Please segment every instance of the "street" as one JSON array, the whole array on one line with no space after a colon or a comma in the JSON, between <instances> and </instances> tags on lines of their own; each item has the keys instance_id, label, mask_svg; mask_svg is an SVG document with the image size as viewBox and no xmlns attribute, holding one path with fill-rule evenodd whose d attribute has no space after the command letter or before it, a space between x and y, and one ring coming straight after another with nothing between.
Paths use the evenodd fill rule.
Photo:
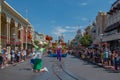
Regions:
<instances>
[{"instance_id":1,"label":"street","mask_svg":"<svg viewBox=\"0 0 120 80\"><path fill-rule=\"evenodd\" d=\"M85 61L81 60L80 59L75 57L75 56L68 55L67 57L63 57L61 62L60 62L55 58L57 57L53 57L45 56L43 58L43 67L47 67L49 71L50 72L34 73L32 70L31 63L30 65L29 60L21 63L17 63L19 64L13 66L13 65L6 67L8 68L0 69L0 80L119 80L120 78L120 73L116 73L112 71L105 69L96 65L94 65Z\"/></svg>"},{"instance_id":2,"label":"street","mask_svg":"<svg viewBox=\"0 0 120 80\"><path fill-rule=\"evenodd\" d=\"M77 76L78 76L84 80L119 80L120 78L120 73L117 73L111 70L103 68L104 67L100 67L96 65L89 63L89 62L78 59L75 58L77 57L72 56L68 56L66 59L65 63L68 70L73 73Z\"/></svg>"},{"instance_id":3,"label":"street","mask_svg":"<svg viewBox=\"0 0 120 80\"><path fill-rule=\"evenodd\" d=\"M89 0L38 0L34 1L22 0L0 0L0 52L0 80L120 80L120 0Z\"/></svg>"}]
</instances>

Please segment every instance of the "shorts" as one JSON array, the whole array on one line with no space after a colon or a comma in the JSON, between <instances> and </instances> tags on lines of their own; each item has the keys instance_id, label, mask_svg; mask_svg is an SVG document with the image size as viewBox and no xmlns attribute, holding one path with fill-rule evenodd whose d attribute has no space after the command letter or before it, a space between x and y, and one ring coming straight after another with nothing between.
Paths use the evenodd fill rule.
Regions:
<instances>
[{"instance_id":1,"label":"shorts","mask_svg":"<svg viewBox=\"0 0 120 80\"><path fill-rule=\"evenodd\" d=\"M35 59L35 62L33 68L35 70L40 70L42 67L42 60L40 59Z\"/></svg>"},{"instance_id":2,"label":"shorts","mask_svg":"<svg viewBox=\"0 0 120 80\"><path fill-rule=\"evenodd\" d=\"M32 64L36 63L35 62L35 59L31 59L30 62Z\"/></svg>"},{"instance_id":3,"label":"shorts","mask_svg":"<svg viewBox=\"0 0 120 80\"><path fill-rule=\"evenodd\" d=\"M0 62L0 65L4 64L2 63L4 62Z\"/></svg>"},{"instance_id":4,"label":"shorts","mask_svg":"<svg viewBox=\"0 0 120 80\"><path fill-rule=\"evenodd\" d=\"M0 66L3 62L3 58L4 57L0 56Z\"/></svg>"},{"instance_id":5,"label":"shorts","mask_svg":"<svg viewBox=\"0 0 120 80\"><path fill-rule=\"evenodd\" d=\"M104 62L108 61L108 58L104 58L104 60L103 58Z\"/></svg>"}]
</instances>

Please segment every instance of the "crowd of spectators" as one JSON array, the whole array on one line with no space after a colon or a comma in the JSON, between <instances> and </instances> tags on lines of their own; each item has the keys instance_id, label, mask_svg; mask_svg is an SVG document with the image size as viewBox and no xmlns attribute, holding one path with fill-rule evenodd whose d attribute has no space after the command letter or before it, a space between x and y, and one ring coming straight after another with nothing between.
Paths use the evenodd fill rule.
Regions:
<instances>
[{"instance_id":1,"label":"crowd of spectators","mask_svg":"<svg viewBox=\"0 0 120 80\"><path fill-rule=\"evenodd\" d=\"M0 68L2 69L10 65L10 64L14 64L25 61L28 57L29 58L31 51L29 50L24 50L26 49L20 50L15 50L11 49L9 54L6 48L3 48L0 53Z\"/></svg>"},{"instance_id":2,"label":"crowd of spectators","mask_svg":"<svg viewBox=\"0 0 120 80\"><path fill-rule=\"evenodd\" d=\"M80 58L88 61L94 63L96 63L102 66L110 68L116 70L120 71L120 51L116 49L115 49L111 51L110 49L106 48L99 49L97 48L83 48L85 49L76 50L72 50L68 53L79 56Z\"/></svg>"},{"instance_id":3,"label":"crowd of spectators","mask_svg":"<svg viewBox=\"0 0 120 80\"><path fill-rule=\"evenodd\" d=\"M84 49L81 53L80 51L80 56L82 59L86 59L86 60L100 64L104 66L105 67L111 67L111 68L116 70L120 70L120 51L119 51L116 49L115 48L112 52L111 50L107 48L103 49L99 49L96 48L92 49Z\"/></svg>"}]
</instances>

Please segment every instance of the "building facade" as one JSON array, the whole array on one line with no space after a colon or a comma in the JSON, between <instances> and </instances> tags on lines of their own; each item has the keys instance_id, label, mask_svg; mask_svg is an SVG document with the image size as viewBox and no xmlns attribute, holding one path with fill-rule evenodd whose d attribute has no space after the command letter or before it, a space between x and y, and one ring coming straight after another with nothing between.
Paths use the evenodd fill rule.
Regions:
<instances>
[{"instance_id":1,"label":"building facade","mask_svg":"<svg viewBox=\"0 0 120 80\"><path fill-rule=\"evenodd\" d=\"M107 16L106 12L98 12L98 15L96 17L96 38L95 43L97 43L101 44L102 41L103 43L103 36L106 25L106 16Z\"/></svg>"},{"instance_id":2,"label":"building facade","mask_svg":"<svg viewBox=\"0 0 120 80\"><path fill-rule=\"evenodd\" d=\"M80 27L76 32L75 38L70 42L71 44L69 45L73 48L80 47L81 46L80 41L81 36L82 38L82 33Z\"/></svg>"},{"instance_id":3,"label":"building facade","mask_svg":"<svg viewBox=\"0 0 120 80\"><path fill-rule=\"evenodd\" d=\"M10 50L10 48L11 48L15 49L17 46L17 50L18 48L21 49L26 48L26 49L28 48L28 44L32 44L30 43L31 41L30 37L29 39L28 36L33 34L33 29L29 21L26 19L13 8L4 0L0 0L0 50L5 47Z\"/></svg>"},{"instance_id":4,"label":"building facade","mask_svg":"<svg viewBox=\"0 0 120 80\"><path fill-rule=\"evenodd\" d=\"M116 49L120 49L120 0L117 0L117 1L113 3L110 9L107 13L107 22L105 30L104 39L102 39L110 44L110 46L111 50Z\"/></svg>"},{"instance_id":5,"label":"building facade","mask_svg":"<svg viewBox=\"0 0 120 80\"><path fill-rule=\"evenodd\" d=\"M89 35L90 33L93 41L93 44L98 45L100 48L101 46L101 45L104 41L103 40L103 36L106 25L106 19L107 15L106 12L100 12L102 11L98 12L98 15L97 15L95 20L92 25L88 26L90 27L90 30L89 33L90 31Z\"/></svg>"},{"instance_id":6,"label":"building facade","mask_svg":"<svg viewBox=\"0 0 120 80\"><path fill-rule=\"evenodd\" d=\"M39 33L35 31L34 34L34 39L35 41L39 41L41 45L42 44L47 43L47 40L45 39L46 35L41 33Z\"/></svg>"}]
</instances>

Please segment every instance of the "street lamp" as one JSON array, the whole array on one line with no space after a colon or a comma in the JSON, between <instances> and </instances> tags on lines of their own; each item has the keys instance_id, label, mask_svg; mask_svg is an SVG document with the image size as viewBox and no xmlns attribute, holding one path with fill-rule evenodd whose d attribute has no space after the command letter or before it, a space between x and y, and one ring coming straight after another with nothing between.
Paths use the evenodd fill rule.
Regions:
<instances>
[{"instance_id":1,"label":"street lamp","mask_svg":"<svg viewBox=\"0 0 120 80\"><path fill-rule=\"evenodd\" d=\"M100 39L102 43L103 34L100 34Z\"/></svg>"},{"instance_id":2,"label":"street lamp","mask_svg":"<svg viewBox=\"0 0 120 80\"><path fill-rule=\"evenodd\" d=\"M22 43L23 39L23 36L22 38L23 33L22 29L23 31L23 27L21 27L17 30L19 30L19 39L21 46L20 50L21 49L22 51L23 47L23 43L22 45L23 41Z\"/></svg>"},{"instance_id":3,"label":"street lamp","mask_svg":"<svg viewBox=\"0 0 120 80\"><path fill-rule=\"evenodd\" d=\"M15 50L15 45L16 39L15 41L16 34L14 33L12 34L13 38L13 47Z\"/></svg>"},{"instance_id":4,"label":"street lamp","mask_svg":"<svg viewBox=\"0 0 120 80\"><path fill-rule=\"evenodd\" d=\"M27 26L26 28L26 51L27 49L27 38L28 34L27 36L28 28Z\"/></svg>"},{"instance_id":5,"label":"street lamp","mask_svg":"<svg viewBox=\"0 0 120 80\"><path fill-rule=\"evenodd\" d=\"M100 34L100 47L102 50L102 44L103 34Z\"/></svg>"}]
</instances>

